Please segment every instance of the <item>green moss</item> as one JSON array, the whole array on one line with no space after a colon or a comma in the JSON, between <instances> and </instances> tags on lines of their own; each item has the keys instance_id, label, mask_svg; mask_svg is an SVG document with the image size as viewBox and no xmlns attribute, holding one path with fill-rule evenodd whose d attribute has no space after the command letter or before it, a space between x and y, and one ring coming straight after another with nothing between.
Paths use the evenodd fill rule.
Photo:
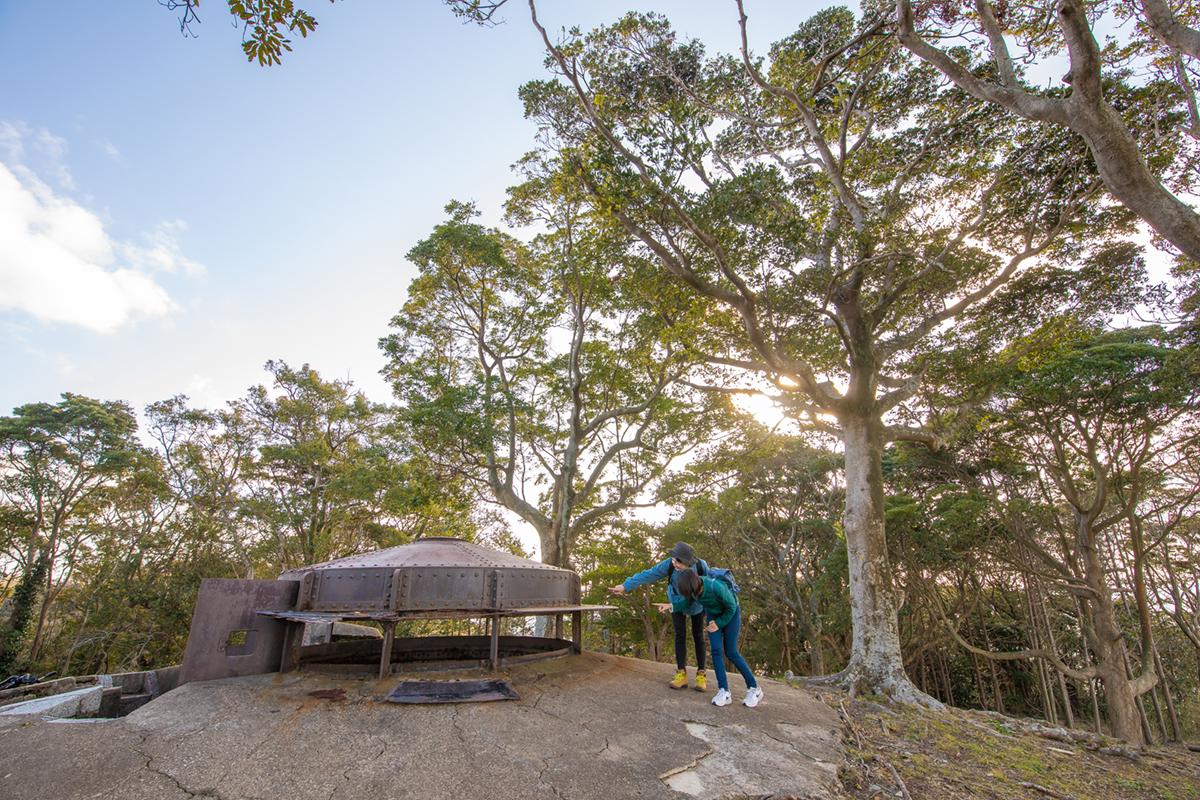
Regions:
<instances>
[{"instance_id":1,"label":"green moss","mask_svg":"<svg viewBox=\"0 0 1200 800\"><path fill-rule=\"evenodd\" d=\"M1025 800L1030 797L1030 782L1074 798L1121 798L1125 800L1200 800L1200 786L1194 781L1200 759L1176 749L1157 749L1153 757L1134 762L1071 747L1071 754L1058 752L1063 746L1007 727L1003 720L974 716L958 711L942 713L892 706L884 715L866 705L851 708L858 744L851 748L851 755L867 774L858 774L856 798L866 798L865 787L890 784L891 779L882 762L897 768L913 796L932 800L969 796L988 797L997 800Z\"/></svg>"},{"instance_id":2,"label":"green moss","mask_svg":"<svg viewBox=\"0 0 1200 800\"><path fill-rule=\"evenodd\" d=\"M1035 756L1025 755L1027 756L1015 758L1012 767L1017 771L1032 776L1041 777L1050 773L1050 768L1045 762Z\"/></svg>"}]
</instances>

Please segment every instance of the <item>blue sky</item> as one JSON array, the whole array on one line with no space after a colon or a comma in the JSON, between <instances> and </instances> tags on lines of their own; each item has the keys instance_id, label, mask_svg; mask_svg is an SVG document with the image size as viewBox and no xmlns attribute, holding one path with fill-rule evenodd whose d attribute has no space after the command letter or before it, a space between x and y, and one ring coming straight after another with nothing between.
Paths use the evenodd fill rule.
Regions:
<instances>
[{"instance_id":1,"label":"blue sky","mask_svg":"<svg viewBox=\"0 0 1200 800\"><path fill-rule=\"evenodd\" d=\"M24 402L53 401L65 390L139 406L181 392L198 405L216 406L262 381L267 358L311 364L327 377L350 378L373 399L388 400L377 341L400 306L413 271L403 255L441 219L449 199L476 200L489 223L496 223L513 162L532 145L532 126L523 120L516 92L522 81L543 76L542 52L522 2L504 10L505 23L489 30L460 24L438 0L301 2L319 18L319 29L280 65L266 70L246 62L223 0L205 0L196 38L182 38L174 15L151 0L0 1L0 232L0 415ZM686 34L700 37L714 51L737 47L734 2L638 2L637 9L662 11ZM790 32L821 3L748 0L751 31L759 51ZM628 2L543 0L540 16L551 27L608 23L632 6Z\"/></svg>"}]
</instances>

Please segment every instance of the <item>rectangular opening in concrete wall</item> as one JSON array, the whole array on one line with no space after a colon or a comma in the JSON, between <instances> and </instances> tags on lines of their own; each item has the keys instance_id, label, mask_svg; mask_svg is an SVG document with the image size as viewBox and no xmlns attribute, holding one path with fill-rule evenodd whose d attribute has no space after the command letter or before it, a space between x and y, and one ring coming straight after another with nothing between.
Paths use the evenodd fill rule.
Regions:
<instances>
[{"instance_id":1,"label":"rectangular opening in concrete wall","mask_svg":"<svg viewBox=\"0 0 1200 800\"><path fill-rule=\"evenodd\" d=\"M229 632L226 638L224 649L227 655L231 656L246 655L250 654L254 652L254 642L255 638L253 630L241 629L234 629Z\"/></svg>"}]
</instances>

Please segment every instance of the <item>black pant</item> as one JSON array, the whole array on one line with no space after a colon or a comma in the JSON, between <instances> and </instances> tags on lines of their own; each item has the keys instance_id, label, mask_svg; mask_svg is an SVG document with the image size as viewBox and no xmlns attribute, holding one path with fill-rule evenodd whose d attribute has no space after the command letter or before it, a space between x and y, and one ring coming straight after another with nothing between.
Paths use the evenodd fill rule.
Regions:
<instances>
[{"instance_id":1,"label":"black pant","mask_svg":"<svg viewBox=\"0 0 1200 800\"><path fill-rule=\"evenodd\" d=\"M687 651L686 642L686 620L690 618L682 612L673 612L672 616L675 638L675 651L677 667L680 671L685 668ZM702 612L690 617L693 640L695 647L698 671L703 671L705 667L705 639L704 624L705 614Z\"/></svg>"}]
</instances>

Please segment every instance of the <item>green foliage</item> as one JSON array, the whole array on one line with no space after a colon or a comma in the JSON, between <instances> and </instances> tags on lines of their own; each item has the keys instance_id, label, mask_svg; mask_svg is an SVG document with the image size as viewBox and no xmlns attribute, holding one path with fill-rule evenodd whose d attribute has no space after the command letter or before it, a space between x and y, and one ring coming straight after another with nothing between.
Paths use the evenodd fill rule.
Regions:
<instances>
[{"instance_id":1,"label":"green foliage","mask_svg":"<svg viewBox=\"0 0 1200 800\"><path fill-rule=\"evenodd\" d=\"M296 6L294 0L226 0L229 13L242 30L242 49L248 61L263 67L281 64L283 53L292 51L290 34L305 38L316 29L318 22L310 13ZM186 35L195 35L192 25L200 23L199 12L202 0L163 0L161 4L172 11L180 11L180 29Z\"/></svg>"},{"instance_id":2,"label":"green foliage","mask_svg":"<svg viewBox=\"0 0 1200 800\"><path fill-rule=\"evenodd\" d=\"M43 557L38 557L32 568L23 573L9 602L9 616L5 625L0 628L0 675L7 676L15 671L26 631L36 605L38 593L45 579L47 570L47 560Z\"/></svg>"},{"instance_id":3,"label":"green foliage","mask_svg":"<svg viewBox=\"0 0 1200 800\"><path fill-rule=\"evenodd\" d=\"M693 329L698 308L624 251L625 233L580 208L576 191L542 160L532 156L523 163L528 181L510 191L509 214L514 220L547 228L528 244L472 221L477 210L465 203L447 205L448 219L408 253L419 269L402 310L392 321L393 333L380 342L388 360L387 373L403 406L403 422L418 447L439 469L475 487L480 496L516 512L539 532L544 559L565 565L575 541L649 492L671 459L705 436L722 407L702 400L683 382L691 363L683 343Z\"/></svg>"},{"instance_id":4,"label":"green foliage","mask_svg":"<svg viewBox=\"0 0 1200 800\"><path fill-rule=\"evenodd\" d=\"M245 397L217 410L194 409L182 395L150 405L146 410L148 448L137 443L137 423L127 406L68 395L59 405L31 404L0 420L0 535L7 563L24 571L2 652L13 659L22 640L11 625L36 616L27 661L39 668L81 673L144 669L180 660L199 583L203 578L272 578L285 568L401 543L423 535L458 535L517 552L519 546L500 521L480 515L454 478L437 472L428 460L410 447L410 437L390 409L369 402L347 382L325 380L310 368L269 361L270 386L254 386Z\"/></svg>"},{"instance_id":5,"label":"green foliage","mask_svg":"<svg viewBox=\"0 0 1200 800\"><path fill-rule=\"evenodd\" d=\"M575 555L584 589L583 602L591 604L615 604L617 608L602 615L598 625L589 625L588 632L594 639L589 645L613 653L628 654L658 660L673 659L671 615L660 612L652 604L665 602L665 584L655 584L636 591L633 595L617 600L608 595L607 589L620 583L627 577L643 570L664 559L667 547L658 530L643 522L627 521L613 526L580 543Z\"/></svg>"},{"instance_id":6,"label":"green foliage","mask_svg":"<svg viewBox=\"0 0 1200 800\"><path fill-rule=\"evenodd\" d=\"M776 674L789 670L811 674L833 672L845 662L844 640L848 633L845 545L839 534L838 517L841 509L840 456L799 439L770 432L749 423L735 436L706 452L672 480L667 489L682 507L680 516L664 525L654 536L660 542L688 541L710 565L732 568L742 589L739 596L745 621L742 650L752 662Z\"/></svg>"}]
</instances>

